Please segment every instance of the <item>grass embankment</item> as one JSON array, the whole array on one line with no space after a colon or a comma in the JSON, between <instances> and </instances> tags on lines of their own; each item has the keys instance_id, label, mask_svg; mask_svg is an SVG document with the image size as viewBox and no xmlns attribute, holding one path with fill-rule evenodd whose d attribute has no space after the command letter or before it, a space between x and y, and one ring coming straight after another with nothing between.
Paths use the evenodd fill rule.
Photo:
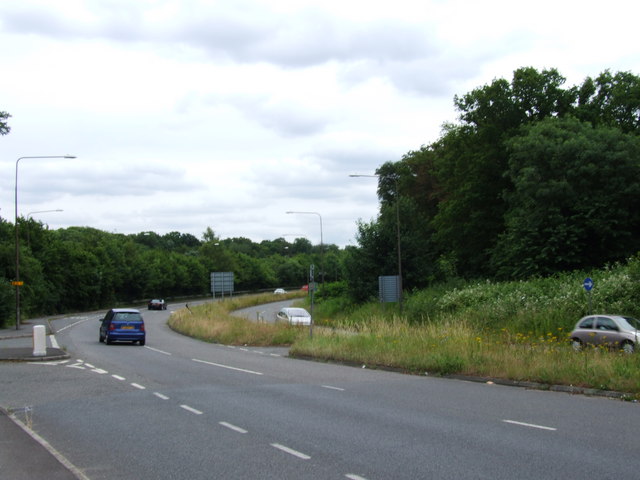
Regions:
<instances>
[{"instance_id":1,"label":"grass embankment","mask_svg":"<svg viewBox=\"0 0 640 480\"><path fill-rule=\"evenodd\" d=\"M634 355L603 349L586 349L582 352L574 352L568 342L568 335L579 318L588 313L589 299L581 284L586 276L592 276L596 285L591 296L592 311L640 316L640 308L636 301L640 296L640 261L633 259L626 265L591 273L579 272L523 282L482 282L443 286L414 293L408 296L401 316L383 305L372 303L343 315L337 314L329 301L316 309L321 319L323 310L332 311L331 325L337 330L350 330L358 335L317 335L312 339L302 338L291 348L291 354L329 360L361 363L373 367L392 367L420 374L457 374L627 392L640 399L640 349Z\"/></svg>"},{"instance_id":2,"label":"grass embankment","mask_svg":"<svg viewBox=\"0 0 640 480\"><path fill-rule=\"evenodd\" d=\"M208 342L232 345L276 346L291 345L302 333L300 329L283 323L272 324L268 323L259 323L242 318L232 316L230 312L244 308L289 299L304 298L305 292L290 292L284 295L264 294L242 296L224 300L219 302L207 303L174 312L168 323L171 328L180 333Z\"/></svg>"},{"instance_id":3,"label":"grass embankment","mask_svg":"<svg viewBox=\"0 0 640 480\"><path fill-rule=\"evenodd\" d=\"M387 306L374 303L340 314L332 301L317 302L315 322L330 328L315 328L313 338L308 337L308 330L282 325L268 325L228 318L228 312L245 306L245 298L206 307L192 315L182 312L174 316L172 328L205 340L231 344L276 345L291 345L290 355L366 365L371 368L388 367L418 374L441 375L458 374L625 392L640 400L640 351L632 355L601 349L588 349L575 353L568 344L568 333L576 322L588 309L588 298L582 287L584 271L525 282L477 283L435 288L411 294L407 297L402 315ZM640 306L635 304L640 295L640 262L636 258L627 265L592 273L596 286L592 293L592 309L596 312L623 313L640 317ZM254 304L273 300L255 297Z\"/></svg>"},{"instance_id":4,"label":"grass embankment","mask_svg":"<svg viewBox=\"0 0 640 480\"><path fill-rule=\"evenodd\" d=\"M565 385L640 394L640 354L631 355L602 349L587 349L582 352L574 352L566 341L566 334L561 331L542 337L528 337L522 334L487 332L481 334L474 328L453 319L445 323L411 326L406 320L397 318L391 322L385 319L375 319L360 327L355 335L337 334L319 330L312 339L301 337L291 348L290 355L361 364L374 368L395 368L411 373L437 375L457 374L556 385Z\"/></svg>"}]
</instances>

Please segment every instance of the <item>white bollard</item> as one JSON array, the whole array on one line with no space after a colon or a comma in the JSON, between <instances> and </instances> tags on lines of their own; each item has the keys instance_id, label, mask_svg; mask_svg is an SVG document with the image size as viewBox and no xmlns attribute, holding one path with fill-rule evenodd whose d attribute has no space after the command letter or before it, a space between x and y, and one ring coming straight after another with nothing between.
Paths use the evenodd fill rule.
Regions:
<instances>
[{"instance_id":1,"label":"white bollard","mask_svg":"<svg viewBox=\"0 0 640 480\"><path fill-rule=\"evenodd\" d=\"M44 325L38 325L33 327L33 356L46 356L46 330Z\"/></svg>"}]
</instances>

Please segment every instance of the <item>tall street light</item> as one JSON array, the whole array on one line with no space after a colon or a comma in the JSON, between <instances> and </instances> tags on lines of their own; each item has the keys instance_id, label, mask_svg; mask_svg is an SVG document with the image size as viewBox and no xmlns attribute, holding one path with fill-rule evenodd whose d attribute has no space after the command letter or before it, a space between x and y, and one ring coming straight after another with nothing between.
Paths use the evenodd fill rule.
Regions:
<instances>
[{"instance_id":1,"label":"tall street light","mask_svg":"<svg viewBox=\"0 0 640 480\"><path fill-rule=\"evenodd\" d=\"M16 288L16 330L20 329L20 287L24 283L20 280L19 245L18 209L18 168L20 160L27 159L52 159L57 158L74 159L77 157L70 155L64 155L60 156L29 156L21 157L16 160L15 177L15 195L14 200L15 214L14 218L15 222L14 226L15 230L15 279L12 283Z\"/></svg>"},{"instance_id":2,"label":"tall street light","mask_svg":"<svg viewBox=\"0 0 640 480\"><path fill-rule=\"evenodd\" d=\"M398 301L400 312L403 310L403 286L401 252L400 222L399 207L399 194L397 176L394 176L395 190L396 196L395 200L396 220L396 232L397 254L398 285ZM357 177L380 178L380 175L367 175L351 174L350 177Z\"/></svg>"},{"instance_id":3,"label":"tall street light","mask_svg":"<svg viewBox=\"0 0 640 480\"><path fill-rule=\"evenodd\" d=\"M28 248L30 245L30 225L29 221L32 216L32 215L44 213L60 212L64 212L63 211L62 209L54 209L50 210L45 210L29 212L26 217L28 223L27 224L27 240Z\"/></svg>"},{"instance_id":4,"label":"tall street light","mask_svg":"<svg viewBox=\"0 0 640 480\"><path fill-rule=\"evenodd\" d=\"M321 271L321 282L324 287L324 274L323 251L323 234L322 219L321 215L317 212L313 212L291 211L287 211L286 214L310 214L319 216L320 226L320 254L321 258L320 263L321 263L320 267Z\"/></svg>"}]
</instances>

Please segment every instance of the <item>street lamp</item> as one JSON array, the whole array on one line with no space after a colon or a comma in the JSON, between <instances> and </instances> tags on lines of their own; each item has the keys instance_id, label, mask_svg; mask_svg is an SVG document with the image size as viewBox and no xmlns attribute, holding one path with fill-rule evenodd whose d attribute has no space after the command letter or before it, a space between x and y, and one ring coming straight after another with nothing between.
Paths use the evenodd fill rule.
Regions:
<instances>
[{"instance_id":1,"label":"street lamp","mask_svg":"<svg viewBox=\"0 0 640 480\"><path fill-rule=\"evenodd\" d=\"M50 210L45 210L29 212L27 215L27 219L33 215L43 213L60 212L64 211L61 209L54 209Z\"/></svg>"},{"instance_id":2,"label":"street lamp","mask_svg":"<svg viewBox=\"0 0 640 480\"><path fill-rule=\"evenodd\" d=\"M323 234L322 219L321 215L317 212L313 212L291 211L287 211L286 214L310 214L319 216L320 226L320 253L321 261L320 259L321 266L320 264L321 274L321 282L324 288L324 275L323 252Z\"/></svg>"},{"instance_id":3,"label":"street lamp","mask_svg":"<svg viewBox=\"0 0 640 480\"><path fill-rule=\"evenodd\" d=\"M52 210L43 210L39 211L29 212L26 217L28 222L32 216L33 215L43 213L59 212L63 212L63 210L61 209L54 209ZM27 242L28 248L30 245L30 222L27 223Z\"/></svg>"},{"instance_id":4,"label":"street lamp","mask_svg":"<svg viewBox=\"0 0 640 480\"><path fill-rule=\"evenodd\" d=\"M57 158L74 159L77 157L70 155L64 155L62 156L29 156L21 157L16 160L15 177L15 195L14 200L15 214L14 218L15 222L14 226L15 230L15 279L12 283L16 288L16 330L20 329L20 287L24 283L20 280L19 261L19 238L18 215L18 168L20 160L27 159L50 159Z\"/></svg>"},{"instance_id":5,"label":"street lamp","mask_svg":"<svg viewBox=\"0 0 640 480\"><path fill-rule=\"evenodd\" d=\"M397 254L398 285L398 300L400 312L403 310L403 286L401 253L400 226L399 203L399 194L397 176L394 176L395 190L396 196L395 200L396 214L396 232ZM380 178L380 175L368 175L350 174L349 177L357 177Z\"/></svg>"}]
</instances>

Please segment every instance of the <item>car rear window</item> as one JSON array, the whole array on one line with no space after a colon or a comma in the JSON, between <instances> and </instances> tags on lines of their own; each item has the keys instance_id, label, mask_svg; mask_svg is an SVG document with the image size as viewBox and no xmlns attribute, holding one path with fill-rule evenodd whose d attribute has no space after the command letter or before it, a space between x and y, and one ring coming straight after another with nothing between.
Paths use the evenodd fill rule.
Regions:
<instances>
[{"instance_id":1,"label":"car rear window","mask_svg":"<svg viewBox=\"0 0 640 480\"><path fill-rule=\"evenodd\" d=\"M640 321L637 319L633 317L622 317L626 322L631 329L636 329L640 330Z\"/></svg>"},{"instance_id":2,"label":"car rear window","mask_svg":"<svg viewBox=\"0 0 640 480\"><path fill-rule=\"evenodd\" d=\"M129 322L142 321L142 317L139 313L127 312L118 312L120 313L116 313L113 320L118 321L125 321Z\"/></svg>"}]
</instances>

